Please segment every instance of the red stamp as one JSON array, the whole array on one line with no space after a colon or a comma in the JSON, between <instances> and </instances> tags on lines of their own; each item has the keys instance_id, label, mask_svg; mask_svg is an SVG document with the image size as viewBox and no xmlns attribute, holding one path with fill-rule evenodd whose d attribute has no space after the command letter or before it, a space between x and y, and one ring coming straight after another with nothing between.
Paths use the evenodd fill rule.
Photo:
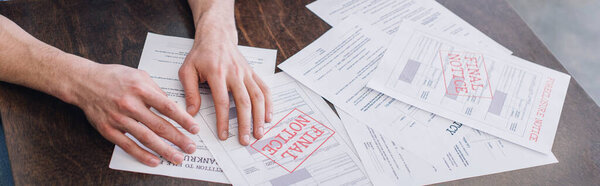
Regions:
<instances>
[{"instance_id":1,"label":"red stamp","mask_svg":"<svg viewBox=\"0 0 600 186\"><path fill-rule=\"evenodd\" d=\"M439 53L444 79L444 83L447 97L466 96L484 98L491 98L493 97L489 79L483 55L475 53L456 51L452 51L440 50Z\"/></svg>"},{"instance_id":2,"label":"red stamp","mask_svg":"<svg viewBox=\"0 0 600 186\"><path fill-rule=\"evenodd\" d=\"M250 146L255 150L262 154L283 168L290 173L294 171L303 163L329 139L336 132L298 109L294 109L284 117L266 132L263 138L254 142Z\"/></svg>"}]
</instances>

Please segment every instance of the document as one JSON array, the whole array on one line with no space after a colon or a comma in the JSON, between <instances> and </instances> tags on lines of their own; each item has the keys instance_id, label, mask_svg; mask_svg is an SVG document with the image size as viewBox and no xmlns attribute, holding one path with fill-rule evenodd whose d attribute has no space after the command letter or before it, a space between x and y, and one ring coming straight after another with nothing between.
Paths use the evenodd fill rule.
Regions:
<instances>
[{"instance_id":1,"label":"document","mask_svg":"<svg viewBox=\"0 0 600 186\"><path fill-rule=\"evenodd\" d=\"M559 121L570 78L565 74L510 55L497 55L477 50L477 45L463 42L440 32L414 25L403 24L394 39L378 68L369 82L368 86L387 95L412 105L509 141L543 153L550 153Z\"/></svg>"},{"instance_id":2,"label":"document","mask_svg":"<svg viewBox=\"0 0 600 186\"><path fill-rule=\"evenodd\" d=\"M496 42L437 2L433 0L387 0L383 1L363 0L318 0L306 6L314 13L334 27L341 22L353 16L364 17L367 21L369 26L391 35L397 31L400 24L405 20L414 23L442 32L448 33L457 38L467 40L471 40L487 50L496 53L502 53L511 54L512 52Z\"/></svg>"},{"instance_id":3,"label":"document","mask_svg":"<svg viewBox=\"0 0 600 186\"><path fill-rule=\"evenodd\" d=\"M558 162L553 154L543 154L509 142L468 127L449 120L445 122L436 122L432 125L439 125L432 128L446 128L450 126L458 126L454 132L445 134L451 138L459 138L460 140L448 146L443 145L422 147L423 148L442 148L448 150L438 156L438 161L431 163L423 160L406 150L395 140L365 125L347 113L338 111L344 125L347 129L349 134L368 175L375 185L406 185L410 183L421 185L430 184L514 170L549 164Z\"/></svg>"},{"instance_id":4,"label":"document","mask_svg":"<svg viewBox=\"0 0 600 186\"><path fill-rule=\"evenodd\" d=\"M370 181L362 168L361 163L344 141L331 123L340 122L331 108L318 95L303 87L285 73L279 73L267 81L270 87L274 109L273 116L273 122L265 124L265 136L259 140L253 139L251 145L243 146L239 144L237 134L237 121L235 113L235 105L231 105L229 138L224 141L218 140L216 132L216 116L214 108L209 101L204 103L197 118L203 125L199 135L204 141L233 185L366 185L370 185ZM213 100L208 98L211 95L203 95L204 100Z\"/></svg>"},{"instance_id":5,"label":"document","mask_svg":"<svg viewBox=\"0 0 600 186\"><path fill-rule=\"evenodd\" d=\"M381 58L387 49L387 41L391 40L391 36L384 34L380 31L363 26L361 21L352 21L346 20L329 31L305 48L279 65L281 69L338 107L359 119L364 123L381 132L388 133L404 143L404 146L412 152L429 160L436 159L435 155L441 153L440 149L430 148L420 148L428 143L439 142L436 135L423 135L428 133L426 126L433 114L423 111L405 103L399 102L390 97L366 87L367 83ZM413 134L422 134L417 137Z\"/></svg>"},{"instance_id":6,"label":"document","mask_svg":"<svg viewBox=\"0 0 600 186\"><path fill-rule=\"evenodd\" d=\"M151 77L167 95L181 106L185 108L185 100L183 88L179 80L178 71L193 44L193 39L182 38L148 33L138 68L149 73ZM149 167L139 162L116 145L109 167L113 169L137 172L200 180L223 183L229 183L219 164L212 155L200 137L191 134L173 121L166 118L169 121L182 132L196 142L197 148L193 154L185 154L183 163L177 165L173 164L166 160L161 158L161 163L156 167ZM239 46L240 51L257 74L262 77L271 76L274 72L276 57L276 50ZM141 144L132 136L128 134L126 135L143 148L157 155L158 155ZM210 93L206 88L202 88L201 91L204 94ZM202 106L207 99L211 100L213 99L204 97ZM167 141L166 142L179 150L179 148Z\"/></svg>"}]
</instances>

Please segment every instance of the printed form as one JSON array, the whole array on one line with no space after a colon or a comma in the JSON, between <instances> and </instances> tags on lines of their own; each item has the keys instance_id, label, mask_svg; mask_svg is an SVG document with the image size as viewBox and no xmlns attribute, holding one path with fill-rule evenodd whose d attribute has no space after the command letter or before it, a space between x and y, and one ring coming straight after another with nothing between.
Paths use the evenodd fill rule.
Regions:
<instances>
[{"instance_id":1,"label":"printed form","mask_svg":"<svg viewBox=\"0 0 600 186\"><path fill-rule=\"evenodd\" d=\"M178 71L193 44L193 39L182 38L148 33L138 68L149 73L151 77L167 95L181 106L185 108L185 100L183 88L179 80ZM229 183L229 182L219 165L199 136L191 134L171 120L167 119L169 121L182 132L196 142L197 148L193 154L185 154L183 163L175 165L161 158L161 163L156 167L150 167L141 163L125 152L120 147L115 146L109 167L113 169L169 176L223 183ZM276 50L239 46L240 51L257 74L262 77L270 76L274 73L276 60ZM143 148L157 155L137 141L134 137L126 134ZM210 91L201 88L201 92L205 94ZM178 149L179 148L167 141L165 141L169 144ZM203 105L205 100L210 98L204 98Z\"/></svg>"},{"instance_id":2,"label":"printed form","mask_svg":"<svg viewBox=\"0 0 600 186\"><path fill-rule=\"evenodd\" d=\"M204 124L199 134L221 166L233 185L370 185L371 183L363 169L360 161L333 127L332 123L337 122L336 126L340 126L339 120L333 111L321 97L303 86L284 73L279 73L274 75L272 79L266 79L270 86L274 108L273 115L273 122L265 124L266 133L262 139L256 140L248 146L239 145L237 134L237 122L234 104L230 110L230 127L229 138L224 141L218 140L216 132L216 115L210 95L202 95L205 101L200 111L200 116L195 117Z\"/></svg>"},{"instance_id":3,"label":"printed form","mask_svg":"<svg viewBox=\"0 0 600 186\"><path fill-rule=\"evenodd\" d=\"M415 25L402 25L381 63L369 83L369 87L407 103L498 137L543 153L550 153L556 132L570 77L565 74L510 55L494 55L471 49L478 47L472 44L454 41L452 37Z\"/></svg>"},{"instance_id":4,"label":"printed form","mask_svg":"<svg viewBox=\"0 0 600 186\"><path fill-rule=\"evenodd\" d=\"M391 35L397 31L399 26L404 20L425 26L432 29L452 34L455 37L474 41L487 50L502 53L510 54L512 52L496 42L434 0L388 0L384 1L362 0L319 0L307 5L309 9L329 24L334 27L341 22L354 16L363 17L368 20L369 25Z\"/></svg>"},{"instance_id":5,"label":"printed form","mask_svg":"<svg viewBox=\"0 0 600 186\"><path fill-rule=\"evenodd\" d=\"M349 134L368 175L375 185L407 185L408 180L412 180L414 184L424 185L508 171L549 164L558 162L553 154L543 154L484 133L449 120L445 122L435 122L436 128L441 129L451 126L459 126L455 132L445 134L449 138L456 138L461 139L453 144L422 147L426 148L436 148L447 149L445 153L439 155L437 161L431 163L423 160L402 148L396 140L378 132L367 126L362 124L347 113L338 111L342 120Z\"/></svg>"},{"instance_id":6,"label":"printed form","mask_svg":"<svg viewBox=\"0 0 600 186\"><path fill-rule=\"evenodd\" d=\"M370 28L362 26L362 22L346 20L329 31L305 48L278 66L294 78L343 110L351 114L376 130L392 136L402 143L403 147L427 160L436 160L438 154L443 153L441 149L431 148L422 148L429 143L439 143L438 135L430 134L427 125L435 115L399 101L366 87L367 83L387 48L387 41L391 41L391 36Z\"/></svg>"}]
</instances>

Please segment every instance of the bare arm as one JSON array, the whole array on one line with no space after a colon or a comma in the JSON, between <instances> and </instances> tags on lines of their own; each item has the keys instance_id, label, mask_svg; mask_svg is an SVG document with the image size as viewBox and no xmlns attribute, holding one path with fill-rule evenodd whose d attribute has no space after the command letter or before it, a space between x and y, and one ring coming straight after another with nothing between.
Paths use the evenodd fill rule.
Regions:
<instances>
[{"instance_id":1,"label":"bare arm","mask_svg":"<svg viewBox=\"0 0 600 186\"><path fill-rule=\"evenodd\" d=\"M0 60L0 81L21 85L45 92L69 103L76 105L82 109L93 126L106 138L120 147L140 161L151 166L159 165L160 159L140 147L123 133L127 132L131 134L146 146L173 163L181 163L183 159L182 153L164 142L160 136L172 142L188 153L196 151L194 142L161 117L151 112L148 106L154 107L160 112L177 122L190 132L197 133L199 128L194 122L192 117L165 96L164 94L145 72L135 69L120 65L105 65L96 63L81 57L66 53L40 41L28 34L12 21L0 15ZM143 126L137 122L143 123L147 126Z\"/></svg>"},{"instance_id":2,"label":"bare arm","mask_svg":"<svg viewBox=\"0 0 600 186\"><path fill-rule=\"evenodd\" d=\"M238 136L241 144L246 145L250 144L249 136L251 132L251 126L254 126L254 138L262 138L264 131L263 126L265 122L270 122L272 118L272 110L269 89L265 84L253 71L237 48L238 39L234 16L234 0L188 0L192 10L196 29L194 45L187 57L179 72L186 94L187 111L191 114L197 114L200 104L200 96L198 92L198 82L207 82L210 86L215 105L217 120L217 128L220 139L224 140L228 138L228 121L229 99L228 92L232 93L236 105L238 122Z\"/></svg>"}]
</instances>

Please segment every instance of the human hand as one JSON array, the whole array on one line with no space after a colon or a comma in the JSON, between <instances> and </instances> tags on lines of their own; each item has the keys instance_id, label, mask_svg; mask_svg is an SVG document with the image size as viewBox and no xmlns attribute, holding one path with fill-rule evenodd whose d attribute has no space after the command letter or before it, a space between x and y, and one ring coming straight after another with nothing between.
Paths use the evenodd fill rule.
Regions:
<instances>
[{"instance_id":1,"label":"human hand","mask_svg":"<svg viewBox=\"0 0 600 186\"><path fill-rule=\"evenodd\" d=\"M183 161L183 154L164 141L160 137L172 142L187 153L193 153L196 149L195 143L170 123L150 110L150 106L178 123L188 131L194 134L199 131L199 126L193 122L193 118L166 96L164 92L154 83L146 72L120 65L106 65L96 64L87 70L87 76L82 77L81 83L74 87L75 93L71 101L82 109L93 126L107 139L120 147L139 161L150 166L157 166L160 162L159 158L139 146L123 133L130 133L144 145L172 163L178 164Z\"/></svg>"},{"instance_id":2,"label":"human hand","mask_svg":"<svg viewBox=\"0 0 600 186\"><path fill-rule=\"evenodd\" d=\"M238 123L238 135L241 145L248 145L250 141L250 132L252 124L254 129L253 133L255 138L260 139L264 133L263 122L270 122L272 118L272 110L269 90L265 83L257 76L237 48L237 36L233 16L232 4L224 6L217 6L205 11L196 20L196 34L194 44L179 71L179 76L185 90L187 109L188 113L194 115L198 112L201 103L198 84L207 82L210 87L215 105L217 121L217 131L221 140L226 140L229 136L229 96L227 92L231 92L236 106ZM193 11L195 6L194 2L190 1Z\"/></svg>"},{"instance_id":3,"label":"human hand","mask_svg":"<svg viewBox=\"0 0 600 186\"><path fill-rule=\"evenodd\" d=\"M79 106L85 113L88 119L97 130L106 138L117 145L140 161L151 166L156 166L161 162L158 158L142 148L124 134L129 133L139 140L144 145L173 163L180 164L183 160L183 155L160 138L162 137L176 145L188 153L193 153L196 149L194 142L171 124L151 111L151 106L167 117L172 119L188 131L196 134L199 130L199 126L195 124L192 117L170 100L145 72L120 65L102 65L74 55L66 53L56 48L39 41L27 33L12 21L0 15L0 68L0 80L36 89L57 97L66 102Z\"/></svg>"}]
</instances>

